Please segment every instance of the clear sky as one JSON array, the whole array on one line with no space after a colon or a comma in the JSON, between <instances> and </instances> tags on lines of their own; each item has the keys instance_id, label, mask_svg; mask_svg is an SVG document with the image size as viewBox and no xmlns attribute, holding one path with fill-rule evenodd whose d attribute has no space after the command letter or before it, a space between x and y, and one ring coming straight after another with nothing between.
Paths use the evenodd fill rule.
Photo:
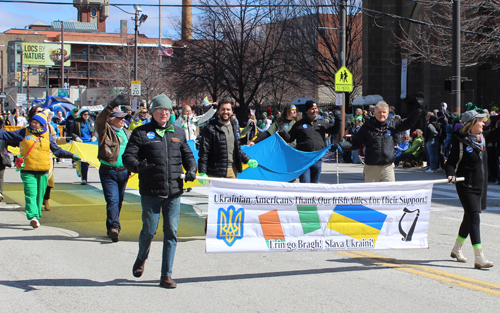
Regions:
<instances>
[{"instance_id":1,"label":"clear sky","mask_svg":"<svg viewBox=\"0 0 500 313\"><path fill-rule=\"evenodd\" d=\"M71 5L8 3L4 2L0 2L0 33L12 28L24 28L29 25L38 21L44 22L48 24L56 20L62 20L77 19L77 9ZM128 20L128 33L133 33L134 29L134 23L131 19L132 15L127 14L112 5L113 4L129 4L120 8L130 13L134 12L133 3L148 4L159 5L159 0L110 0L110 15L106 21L106 32L119 32L120 24L120 20L124 19ZM176 25L180 22L181 14L181 7L171 8L163 7L161 12L162 18L162 38L179 39L178 30ZM159 30L159 7L149 7L143 6L143 14L148 15L148 19L139 28L139 32L153 38L158 38ZM181 5L183 0L161 0L162 5L171 4ZM44 0L48 2L68 3L72 4L73 0Z\"/></svg>"}]
</instances>

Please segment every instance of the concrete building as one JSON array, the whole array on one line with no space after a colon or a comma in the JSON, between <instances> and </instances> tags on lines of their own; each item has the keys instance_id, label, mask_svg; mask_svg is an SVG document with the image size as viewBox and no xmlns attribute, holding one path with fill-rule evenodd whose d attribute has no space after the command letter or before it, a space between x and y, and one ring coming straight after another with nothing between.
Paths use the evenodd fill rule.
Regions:
<instances>
[{"instance_id":1,"label":"concrete building","mask_svg":"<svg viewBox=\"0 0 500 313\"><path fill-rule=\"evenodd\" d=\"M401 97L402 93L402 60L401 51L395 46L395 36L401 37L402 33L398 20L383 14L377 15L376 11L399 16L419 20L424 12L423 6L417 2L390 0L374 0L370 1L363 1L363 8L370 13L363 16L363 95L379 94L391 105L395 106L398 114L408 114L406 106L402 105ZM452 98L449 92L444 89L444 81L453 75L451 67L433 65L428 62L415 62L408 65L407 70L406 94L409 95L421 91L425 94L425 106L427 110L440 109L440 102L451 103ZM462 68L461 77L467 77L473 81L473 91L463 92L461 96L462 112L465 103L472 102L480 107L488 108L492 105L500 106L500 90L498 86L500 79L499 72L492 70L487 66ZM411 34L415 23L401 22L403 27L407 33Z\"/></svg>"},{"instance_id":2,"label":"concrete building","mask_svg":"<svg viewBox=\"0 0 500 313\"><path fill-rule=\"evenodd\" d=\"M78 12L78 20L55 21L50 24L39 21L29 25L23 29L10 29L0 34L0 51L2 51L3 75L3 89L8 96L4 99L4 110L12 108L17 104L17 93L24 93L28 95L28 102L36 98L44 98L48 95L58 95L61 89L68 89L71 100L82 105L95 105L99 88L109 88L115 85L116 78L102 70L118 62L123 62L124 57L133 67L133 58L135 43L134 33L128 34L126 20L121 20L119 33L106 33L106 19L109 15L109 0L74 0L74 5ZM70 45L70 66L64 66L64 81L61 80L62 73L60 64L46 65L25 64L21 58L23 54L22 49L22 43L39 43L61 45L63 40L66 49L66 45ZM137 40L138 54L158 55L160 38L149 38L142 34L138 34ZM174 43L171 39L161 38L161 50L173 55L172 47ZM20 80L19 75L24 72L25 77ZM60 49L54 48L54 56ZM167 63L170 58L162 58ZM133 70L129 80L133 80Z\"/></svg>"}]
</instances>

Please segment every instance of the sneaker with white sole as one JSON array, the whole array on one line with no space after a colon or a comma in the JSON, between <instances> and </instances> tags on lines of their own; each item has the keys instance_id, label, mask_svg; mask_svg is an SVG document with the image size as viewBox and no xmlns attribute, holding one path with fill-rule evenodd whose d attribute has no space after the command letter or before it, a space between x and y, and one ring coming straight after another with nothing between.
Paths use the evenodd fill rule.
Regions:
<instances>
[{"instance_id":1,"label":"sneaker with white sole","mask_svg":"<svg viewBox=\"0 0 500 313\"><path fill-rule=\"evenodd\" d=\"M2 193L0 193L0 201L3 201L4 199L4 195L3 197Z\"/></svg>"},{"instance_id":2,"label":"sneaker with white sole","mask_svg":"<svg viewBox=\"0 0 500 313\"><path fill-rule=\"evenodd\" d=\"M37 228L41 225L40 224L36 217L34 217L30 219L30 224L33 228Z\"/></svg>"},{"instance_id":3,"label":"sneaker with white sole","mask_svg":"<svg viewBox=\"0 0 500 313\"><path fill-rule=\"evenodd\" d=\"M436 171L437 170L429 169L428 170L424 172L429 173L435 173Z\"/></svg>"},{"instance_id":4,"label":"sneaker with white sole","mask_svg":"<svg viewBox=\"0 0 500 313\"><path fill-rule=\"evenodd\" d=\"M81 185L86 185L87 183L87 181L86 180L82 180L81 183Z\"/></svg>"}]
</instances>

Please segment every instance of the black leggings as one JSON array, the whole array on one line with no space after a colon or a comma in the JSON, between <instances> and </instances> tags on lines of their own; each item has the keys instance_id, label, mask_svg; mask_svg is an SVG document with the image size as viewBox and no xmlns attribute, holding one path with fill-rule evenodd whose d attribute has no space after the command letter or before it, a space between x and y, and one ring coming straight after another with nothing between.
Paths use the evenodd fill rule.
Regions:
<instances>
[{"instance_id":1,"label":"black leggings","mask_svg":"<svg viewBox=\"0 0 500 313\"><path fill-rule=\"evenodd\" d=\"M470 233L472 245L479 244L481 243L480 232L480 212L473 212L465 210L464 213L463 220L460 227L459 232L459 236L463 238L467 238Z\"/></svg>"}]
</instances>

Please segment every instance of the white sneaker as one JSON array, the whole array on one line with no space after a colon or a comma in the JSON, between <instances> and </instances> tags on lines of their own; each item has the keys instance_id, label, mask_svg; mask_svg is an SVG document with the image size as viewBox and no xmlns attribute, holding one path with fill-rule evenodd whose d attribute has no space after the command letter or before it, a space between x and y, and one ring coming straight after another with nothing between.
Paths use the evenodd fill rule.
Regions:
<instances>
[{"instance_id":1,"label":"white sneaker","mask_svg":"<svg viewBox=\"0 0 500 313\"><path fill-rule=\"evenodd\" d=\"M428 173L435 173L436 171L437 170L428 169L428 170L424 172Z\"/></svg>"},{"instance_id":2,"label":"white sneaker","mask_svg":"<svg viewBox=\"0 0 500 313\"><path fill-rule=\"evenodd\" d=\"M41 225L40 224L36 217L32 217L34 218L30 219L30 224L33 228L37 228Z\"/></svg>"},{"instance_id":3,"label":"white sneaker","mask_svg":"<svg viewBox=\"0 0 500 313\"><path fill-rule=\"evenodd\" d=\"M438 172L442 172L444 170L442 168L438 168L437 171Z\"/></svg>"},{"instance_id":4,"label":"white sneaker","mask_svg":"<svg viewBox=\"0 0 500 313\"><path fill-rule=\"evenodd\" d=\"M82 180L81 183L81 185L86 185L87 184L86 180Z\"/></svg>"},{"instance_id":5,"label":"white sneaker","mask_svg":"<svg viewBox=\"0 0 500 313\"><path fill-rule=\"evenodd\" d=\"M0 201L3 201L4 200L4 196L0 193Z\"/></svg>"}]
</instances>

